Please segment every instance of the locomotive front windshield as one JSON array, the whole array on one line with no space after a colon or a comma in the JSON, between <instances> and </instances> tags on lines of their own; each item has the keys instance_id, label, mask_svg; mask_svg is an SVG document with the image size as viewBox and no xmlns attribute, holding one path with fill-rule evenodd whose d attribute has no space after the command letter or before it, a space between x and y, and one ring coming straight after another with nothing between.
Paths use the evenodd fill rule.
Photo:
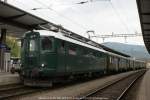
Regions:
<instances>
[{"instance_id":1,"label":"locomotive front windshield","mask_svg":"<svg viewBox=\"0 0 150 100\"><path fill-rule=\"evenodd\" d=\"M32 52L37 50L36 47L36 41L34 40L30 40L29 43L29 51Z\"/></svg>"},{"instance_id":2,"label":"locomotive front windshield","mask_svg":"<svg viewBox=\"0 0 150 100\"><path fill-rule=\"evenodd\" d=\"M53 49L53 38L49 37L42 37L41 40L41 47L42 51L52 51Z\"/></svg>"}]
</instances>

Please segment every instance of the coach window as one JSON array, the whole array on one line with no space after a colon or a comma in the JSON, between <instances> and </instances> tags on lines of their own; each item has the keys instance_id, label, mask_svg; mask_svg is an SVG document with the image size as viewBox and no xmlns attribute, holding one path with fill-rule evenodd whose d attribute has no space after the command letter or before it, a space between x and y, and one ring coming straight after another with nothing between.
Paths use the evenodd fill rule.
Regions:
<instances>
[{"instance_id":1,"label":"coach window","mask_svg":"<svg viewBox=\"0 0 150 100\"><path fill-rule=\"evenodd\" d=\"M47 37L42 37L41 42L41 46L42 50L46 51L45 50L47 51L52 50L53 42L53 38Z\"/></svg>"}]
</instances>

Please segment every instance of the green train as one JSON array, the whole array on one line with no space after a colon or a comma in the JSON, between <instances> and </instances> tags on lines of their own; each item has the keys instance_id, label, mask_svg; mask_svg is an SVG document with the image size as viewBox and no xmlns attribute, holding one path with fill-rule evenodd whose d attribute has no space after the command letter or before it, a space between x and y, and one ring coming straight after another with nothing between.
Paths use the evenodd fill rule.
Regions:
<instances>
[{"instance_id":1,"label":"green train","mask_svg":"<svg viewBox=\"0 0 150 100\"><path fill-rule=\"evenodd\" d=\"M145 68L145 62L135 60L131 58L122 56L114 53L109 52L105 50L81 41L72 37L65 36L63 33L43 30L38 30L40 31L32 31L25 33L25 34L22 40L21 59L21 64L20 77L24 83L25 85L32 86L51 86L53 82L54 83L57 82L66 81L72 78L77 77L83 76L90 77L94 75L102 75L112 73L134 70Z\"/></svg>"}]
</instances>

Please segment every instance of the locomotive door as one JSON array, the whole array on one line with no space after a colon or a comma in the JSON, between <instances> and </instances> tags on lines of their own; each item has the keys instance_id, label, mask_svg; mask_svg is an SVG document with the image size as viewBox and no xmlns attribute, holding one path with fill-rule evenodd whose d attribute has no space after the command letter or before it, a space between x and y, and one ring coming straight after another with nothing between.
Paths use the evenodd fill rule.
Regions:
<instances>
[{"instance_id":1,"label":"locomotive door","mask_svg":"<svg viewBox=\"0 0 150 100\"><path fill-rule=\"evenodd\" d=\"M57 66L58 65L57 71L62 74L64 75L66 71L66 42L62 40L59 40L58 45L57 51L58 53L57 52L58 56L57 54L58 60Z\"/></svg>"},{"instance_id":2,"label":"locomotive door","mask_svg":"<svg viewBox=\"0 0 150 100\"><path fill-rule=\"evenodd\" d=\"M29 38L28 36L26 42L27 42L26 47L27 47L25 51L27 51L24 53L26 53L25 55L25 59L28 61L26 62L27 66L31 67L38 66L39 56L39 45L38 47L39 41L39 36L36 34L29 34Z\"/></svg>"},{"instance_id":3,"label":"locomotive door","mask_svg":"<svg viewBox=\"0 0 150 100\"><path fill-rule=\"evenodd\" d=\"M29 33L29 35L28 33L22 41L21 56L21 60L22 66L31 67L37 66L38 65L39 55L39 45L38 47L39 41L39 34L35 33Z\"/></svg>"}]
</instances>

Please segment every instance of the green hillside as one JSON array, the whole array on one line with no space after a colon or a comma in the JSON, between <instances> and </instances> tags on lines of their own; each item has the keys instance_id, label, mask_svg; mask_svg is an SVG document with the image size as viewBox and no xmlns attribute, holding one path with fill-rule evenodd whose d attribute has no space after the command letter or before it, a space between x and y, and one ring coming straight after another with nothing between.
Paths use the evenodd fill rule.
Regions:
<instances>
[{"instance_id":1,"label":"green hillside","mask_svg":"<svg viewBox=\"0 0 150 100\"><path fill-rule=\"evenodd\" d=\"M150 61L150 55L147 51L145 47L146 46L138 45L133 45L121 43L113 42L107 42L102 44L104 45L111 48L121 52L129 55L136 58L136 59L147 60L145 61Z\"/></svg>"}]
</instances>

